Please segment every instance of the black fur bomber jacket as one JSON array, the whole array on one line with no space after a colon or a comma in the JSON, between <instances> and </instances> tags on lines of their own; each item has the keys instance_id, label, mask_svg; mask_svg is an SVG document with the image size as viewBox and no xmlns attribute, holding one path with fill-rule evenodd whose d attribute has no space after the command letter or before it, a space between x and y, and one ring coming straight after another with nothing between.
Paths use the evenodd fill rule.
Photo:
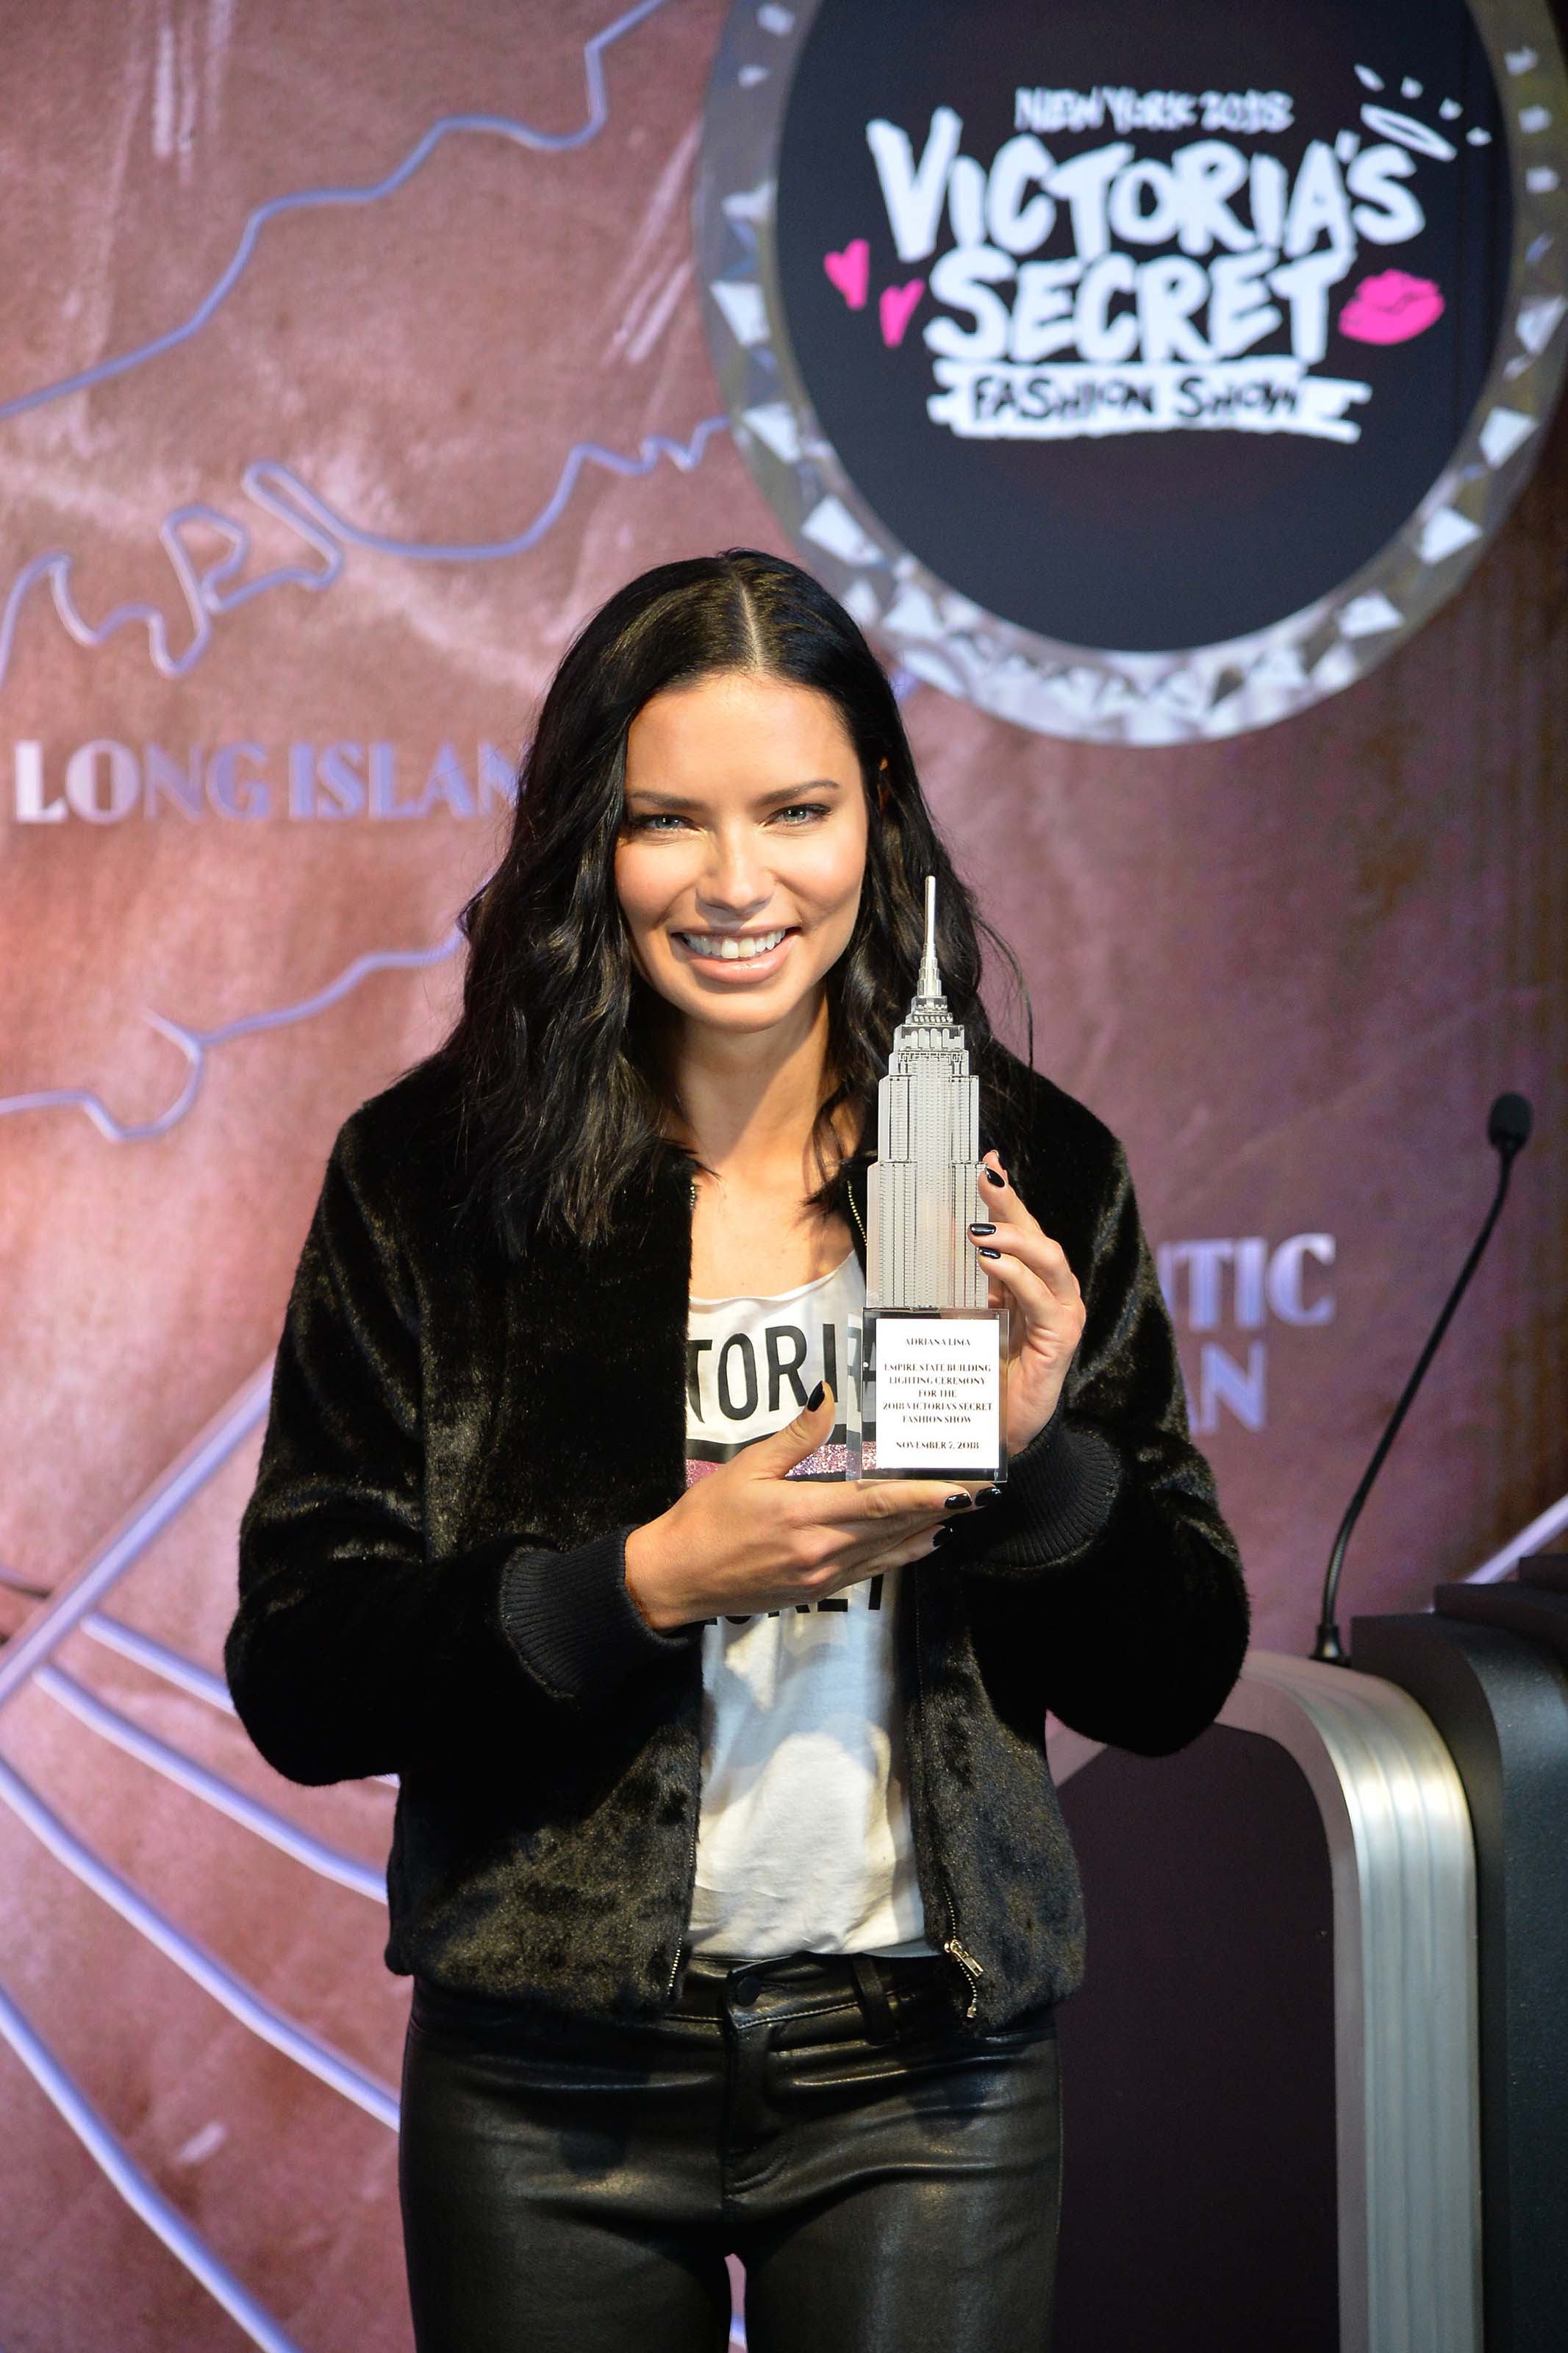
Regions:
<instances>
[{"instance_id":1,"label":"black fur bomber jacket","mask_svg":"<svg viewBox=\"0 0 1568 2353\"><path fill-rule=\"evenodd\" d=\"M246 1731L278 1771L307 1785L391 1773L400 1781L388 1871L388 1968L560 2014L646 2019L668 2001L689 1916L700 1793L701 1628L650 1630L624 1588L624 1538L683 1492L685 1348L690 1236L689 1164L674 1153L611 1247L551 1246L520 1261L459 1228L452 1082L427 1063L356 1111L337 1136L287 1310L257 1483L240 1529L238 1607L225 1645L229 1686ZM1087 1736L1152 1756L1178 1748L1212 1722L1241 1668L1247 1598L1205 1461L1191 1442L1174 1346L1120 1145L1086 1108L1032 1075L1030 1127L1006 1155L1016 1186L1079 1276L1088 1319L1057 1416L1013 1463L1003 1500L961 1524L942 1551L902 1573L899 1672L918 1878L931 1942L955 1947L955 2002L980 2033L1072 1991L1082 1976L1083 1928L1079 1882L1043 1750L1046 1709ZM864 1225L864 1163L850 1170Z\"/></svg>"}]
</instances>

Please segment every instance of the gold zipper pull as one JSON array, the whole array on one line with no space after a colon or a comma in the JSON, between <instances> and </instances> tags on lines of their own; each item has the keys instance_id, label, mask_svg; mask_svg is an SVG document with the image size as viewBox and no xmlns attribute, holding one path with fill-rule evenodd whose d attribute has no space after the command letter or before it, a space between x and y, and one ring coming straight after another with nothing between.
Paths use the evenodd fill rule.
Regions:
<instances>
[{"instance_id":1,"label":"gold zipper pull","mask_svg":"<svg viewBox=\"0 0 1568 2353\"><path fill-rule=\"evenodd\" d=\"M963 1972L968 1981L969 2000L965 2012L966 2021L974 2018L977 2006L977 1993L976 1981L985 1974L984 1968L962 1945L955 1936L944 1944L942 1950Z\"/></svg>"}]
</instances>

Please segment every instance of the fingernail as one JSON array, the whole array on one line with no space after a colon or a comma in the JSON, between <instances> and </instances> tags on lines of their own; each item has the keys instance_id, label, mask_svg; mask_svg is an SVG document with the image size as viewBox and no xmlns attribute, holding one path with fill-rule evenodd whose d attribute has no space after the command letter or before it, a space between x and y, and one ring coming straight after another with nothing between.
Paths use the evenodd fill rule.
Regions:
<instances>
[{"instance_id":1,"label":"fingernail","mask_svg":"<svg viewBox=\"0 0 1568 2353\"><path fill-rule=\"evenodd\" d=\"M1007 1182L1005 1173L985 1166L982 1173L992 1185L999 1188L1004 1187Z\"/></svg>"},{"instance_id":2,"label":"fingernail","mask_svg":"<svg viewBox=\"0 0 1568 2353\"><path fill-rule=\"evenodd\" d=\"M991 1484L980 1489L974 1498L975 1505L984 1506L1001 1499L1004 1491L999 1485Z\"/></svg>"},{"instance_id":3,"label":"fingernail","mask_svg":"<svg viewBox=\"0 0 1568 2353\"><path fill-rule=\"evenodd\" d=\"M952 1513L970 1508L972 1500L967 1492L961 1491L951 1495L945 1500L944 1508L947 1512Z\"/></svg>"},{"instance_id":4,"label":"fingernail","mask_svg":"<svg viewBox=\"0 0 1568 2353\"><path fill-rule=\"evenodd\" d=\"M933 1548L946 1544L951 1538L954 1532L951 1526L944 1525L939 1526L933 1531L931 1540Z\"/></svg>"},{"instance_id":5,"label":"fingernail","mask_svg":"<svg viewBox=\"0 0 1568 2353\"><path fill-rule=\"evenodd\" d=\"M999 1250L981 1245L978 1254L981 1258L988 1260L999 1260L1002 1254Z\"/></svg>"},{"instance_id":6,"label":"fingernail","mask_svg":"<svg viewBox=\"0 0 1568 2353\"><path fill-rule=\"evenodd\" d=\"M825 1383L819 1379L807 1398L806 1411L815 1411L820 1407L824 1400L826 1390Z\"/></svg>"},{"instance_id":7,"label":"fingernail","mask_svg":"<svg viewBox=\"0 0 1568 2353\"><path fill-rule=\"evenodd\" d=\"M972 1236L988 1236L994 1234L996 1229L994 1223L983 1221L976 1221L969 1224L968 1230Z\"/></svg>"}]
</instances>

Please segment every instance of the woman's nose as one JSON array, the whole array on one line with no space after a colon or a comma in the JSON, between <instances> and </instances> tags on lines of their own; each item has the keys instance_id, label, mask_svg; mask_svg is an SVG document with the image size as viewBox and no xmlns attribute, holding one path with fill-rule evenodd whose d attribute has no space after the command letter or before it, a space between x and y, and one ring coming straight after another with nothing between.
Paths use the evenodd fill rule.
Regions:
<instances>
[{"instance_id":1,"label":"woman's nose","mask_svg":"<svg viewBox=\"0 0 1568 2353\"><path fill-rule=\"evenodd\" d=\"M739 922L764 906L773 894L773 875L752 842L731 836L715 837L703 871L698 882L698 896L706 910Z\"/></svg>"}]
</instances>

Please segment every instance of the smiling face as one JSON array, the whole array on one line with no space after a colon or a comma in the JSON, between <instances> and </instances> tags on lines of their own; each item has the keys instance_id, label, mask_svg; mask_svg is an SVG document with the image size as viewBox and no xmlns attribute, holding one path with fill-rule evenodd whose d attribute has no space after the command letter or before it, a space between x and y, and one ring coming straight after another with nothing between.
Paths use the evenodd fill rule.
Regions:
<instances>
[{"instance_id":1,"label":"smiling face","mask_svg":"<svg viewBox=\"0 0 1568 2353\"><path fill-rule=\"evenodd\" d=\"M847 947L854 929L866 860L868 814L858 760L837 705L819 691L771 676L728 670L653 696L627 731L625 781L626 811L616 857L616 882L635 961L658 994L690 1020L740 1034L764 1030L816 1006L825 976Z\"/></svg>"}]
</instances>

